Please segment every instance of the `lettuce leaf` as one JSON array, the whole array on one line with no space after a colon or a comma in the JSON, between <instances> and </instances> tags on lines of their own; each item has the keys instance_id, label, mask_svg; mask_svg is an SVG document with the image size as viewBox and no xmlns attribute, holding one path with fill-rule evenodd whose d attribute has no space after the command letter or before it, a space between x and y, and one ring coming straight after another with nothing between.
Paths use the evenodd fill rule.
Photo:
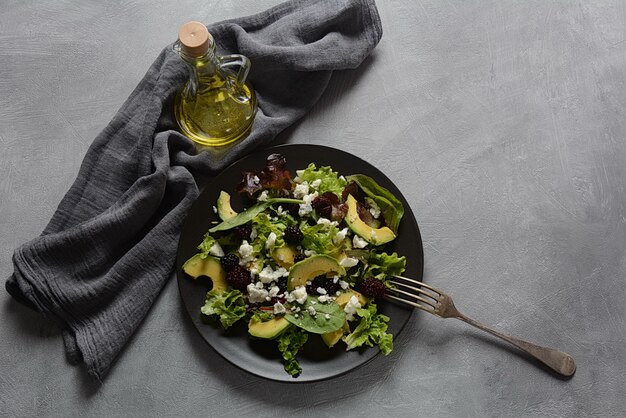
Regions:
<instances>
[{"instance_id":1,"label":"lettuce leaf","mask_svg":"<svg viewBox=\"0 0 626 418\"><path fill-rule=\"evenodd\" d=\"M341 338L347 345L347 351L365 345L372 347L377 344L384 355L388 355L393 349L393 336L387 332L389 317L381 314L377 313L377 308L375 304L371 303L365 308L361 308L357 309L356 313L361 319L359 325L349 334Z\"/></svg>"},{"instance_id":2,"label":"lettuce leaf","mask_svg":"<svg viewBox=\"0 0 626 418\"><path fill-rule=\"evenodd\" d=\"M301 244L305 249L312 250L319 254L339 254L345 248L344 241L336 243L333 240L334 236L340 231L336 226L329 224L318 224L311 226L304 224L301 227L304 237L304 238Z\"/></svg>"},{"instance_id":3,"label":"lettuce leaf","mask_svg":"<svg viewBox=\"0 0 626 418\"><path fill-rule=\"evenodd\" d=\"M310 184L317 180L322 180L318 188L318 193L321 195L326 192L331 192L335 194L340 198L343 190L347 183L344 177L339 177L338 172L334 172L330 166L323 166L318 169L314 163L310 163L308 167L304 170L298 170L297 175L301 180L306 181Z\"/></svg>"},{"instance_id":4,"label":"lettuce leaf","mask_svg":"<svg viewBox=\"0 0 626 418\"><path fill-rule=\"evenodd\" d=\"M389 276L402 274L405 270L406 264L406 256L399 257L397 253L395 252L391 254L383 253L376 253L372 251L368 259L367 267L363 273L363 277L373 277L380 280L385 281Z\"/></svg>"},{"instance_id":5,"label":"lettuce leaf","mask_svg":"<svg viewBox=\"0 0 626 418\"><path fill-rule=\"evenodd\" d=\"M218 318L223 327L227 329L246 315L245 299L240 291L234 290L227 292L218 293L212 290L207 293L205 303L201 308L201 313L209 317L214 317Z\"/></svg>"},{"instance_id":6,"label":"lettuce leaf","mask_svg":"<svg viewBox=\"0 0 626 418\"><path fill-rule=\"evenodd\" d=\"M215 238L213 237L208 233L203 236L204 237L203 241L199 244L197 248L200 252L200 255L203 259L207 257L211 248L216 242Z\"/></svg>"},{"instance_id":7,"label":"lettuce leaf","mask_svg":"<svg viewBox=\"0 0 626 418\"><path fill-rule=\"evenodd\" d=\"M278 348L282 355L284 362L284 368L287 373L294 377L298 376L302 370L296 357L301 348L306 342L308 339L308 332L296 327L292 327L278 337Z\"/></svg>"},{"instance_id":8,"label":"lettuce leaf","mask_svg":"<svg viewBox=\"0 0 626 418\"><path fill-rule=\"evenodd\" d=\"M256 216L252 221L252 225L256 231L257 235L254 239L251 244L254 248L254 255L258 257L257 253L261 253L265 251L265 246L268 238L272 232L277 236L273 247L279 247L284 245L284 241L283 234L288 225L283 217L269 217L266 211Z\"/></svg>"}]
</instances>

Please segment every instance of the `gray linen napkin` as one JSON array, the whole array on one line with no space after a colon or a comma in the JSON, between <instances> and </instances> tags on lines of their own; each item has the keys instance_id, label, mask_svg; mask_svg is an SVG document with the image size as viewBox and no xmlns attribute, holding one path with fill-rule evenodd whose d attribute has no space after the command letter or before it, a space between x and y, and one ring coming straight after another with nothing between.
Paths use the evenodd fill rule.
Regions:
<instances>
[{"instance_id":1,"label":"gray linen napkin","mask_svg":"<svg viewBox=\"0 0 626 418\"><path fill-rule=\"evenodd\" d=\"M176 89L185 81L186 69L169 45L165 48L108 126L97 136L86 155L76 179L41 236L19 247L14 254L14 274L6 281L6 288L13 297L60 323L68 357L72 363L84 362L89 375L100 381L142 320L173 271L180 228L188 210L199 194L200 180L215 173L252 149L268 143L279 133L304 115L322 95L334 70L356 68L379 42L382 30L374 0L303 0L287 2L257 15L226 21L209 26L221 53L240 53L249 57L253 65L250 76L258 97L259 109L250 136L226 152L195 154L192 142L173 129L171 102Z\"/></svg>"}]
</instances>

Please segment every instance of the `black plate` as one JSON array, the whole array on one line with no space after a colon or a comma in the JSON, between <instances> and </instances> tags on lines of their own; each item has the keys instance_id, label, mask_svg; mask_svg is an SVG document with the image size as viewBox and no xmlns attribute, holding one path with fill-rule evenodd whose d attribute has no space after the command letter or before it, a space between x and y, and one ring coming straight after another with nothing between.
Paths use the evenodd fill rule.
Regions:
<instances>
[{"instance_id":1,"label":"black plate","mask_svg":"<svg viewBox=\"0 0 626 418\"><path fill-rule=\"evenodd\" d=\"M231 204L236 211L243 210L244 202L234 192L234 187L239 181L241 171L258 170L264 167L267 156L273 153L280 153L286 157L288 169L295 175L295 170L305 168L312 161L318 166L329 165L341 174L345 175L361 173L370 176L400 199L405 207L405 214L400 224L398 237L385 248L387 252L395 251L407 257L407 269L405 274L418 280L422 280L423 264L423 250L419 229L409 205L395 185L381 172L369 163L344 151L318 145L288 144L253 153L236 162L215 177L193 205L184 224L179 244L177 259L177 275L179 288L184 305L194 325L209 345L219 354L234 365L257 376L277 381L292 382L307 382L325 379L343 374L367 362L380 352L377 348L346 352L341 343L331 349L327 348L319 337L312 335L298 357L303 371L299 377L293 378L284 371L281 357L275 341L252 340L248 337L246 324L237 324L227 331L203 322L201 318L200 308L203 304L207 288L206 284L189 279L182 270L183 263L197 252L196 248L213 222L219 219L213 210L221 189L231 193ZM389 330L394 336L398 335L410 318L412 311L384 301L379 301L379 311L390 317Z\"/></svg>"}]
</instances>

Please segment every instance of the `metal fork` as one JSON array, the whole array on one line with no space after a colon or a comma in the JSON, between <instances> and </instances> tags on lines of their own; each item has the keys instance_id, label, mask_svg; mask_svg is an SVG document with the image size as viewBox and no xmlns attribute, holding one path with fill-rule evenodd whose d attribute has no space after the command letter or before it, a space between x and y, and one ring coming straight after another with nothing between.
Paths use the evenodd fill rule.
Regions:
<instances>
[{"instance_id":1,"label":"metal fork","mask_svg":"<svg viewBox=\"0 0 626 418\"><path fill-rule=\"evenodd\" d=\"M387 289L386 298L425 311L442 318L456 318L504 340L538 360L557 373L565 377L571 377L576 369L575 361L569 354L555 349L543 347L514 337L508 336L492 329L460 313L449 296L440 290L416 280L396 275L394 280L388 280L387 282L394 285L394 289Z\"/></svg>"}]
</instances>

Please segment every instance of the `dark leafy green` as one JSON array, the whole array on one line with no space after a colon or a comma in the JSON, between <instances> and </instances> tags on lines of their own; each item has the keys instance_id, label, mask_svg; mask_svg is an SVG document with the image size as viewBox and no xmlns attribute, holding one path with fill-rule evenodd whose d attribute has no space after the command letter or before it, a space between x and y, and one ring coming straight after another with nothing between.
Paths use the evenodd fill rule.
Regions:
<instances>
[{"instance_id":1,"label":"dark leafy green","mask_svg":"<svg viewBox=\"0 0 626 418\"><path fill-rule=\"evenodd\" d=\"M302 200L286 198L271 198L266 201L257 203L246 210L240 213L235 216L224 221L210 229L209 230L210 233L229 230L236 227L247 223L269 207L274 204L281 203L287 203L304 204Z\"/></svg>"},{"instance_id":2,"label":"dark leafy green","mask_svg":"<svg viewBox=\"0 0 626 418\"><path fill-rule=\"evenodd\" d=\"M318 297L308 296L306 301L303 305L300 312L296 313L288 313L285 317L289 322L311 333L322 334L334 331L341 328L345 324L346 315L340 306L332 302L320 303ZM313 316L308 309L313 309L315 313ZM328 320L326 317L328 314Z\"/></svg>"},{"instance_id":3,"label":"dark leafy green","mask_svg":"<svg viewBox=\"0 0 626 418\"><path fill-rule=\"evenodd\" d=\"M347 176L347 181L354 181L361 189L368 196L378 205L388 227L396 234L400 221L404 214L404 208L402 204L390 191L376 183L376 181L366 175L360 174Z\"/></svg>"}]
</instances>

